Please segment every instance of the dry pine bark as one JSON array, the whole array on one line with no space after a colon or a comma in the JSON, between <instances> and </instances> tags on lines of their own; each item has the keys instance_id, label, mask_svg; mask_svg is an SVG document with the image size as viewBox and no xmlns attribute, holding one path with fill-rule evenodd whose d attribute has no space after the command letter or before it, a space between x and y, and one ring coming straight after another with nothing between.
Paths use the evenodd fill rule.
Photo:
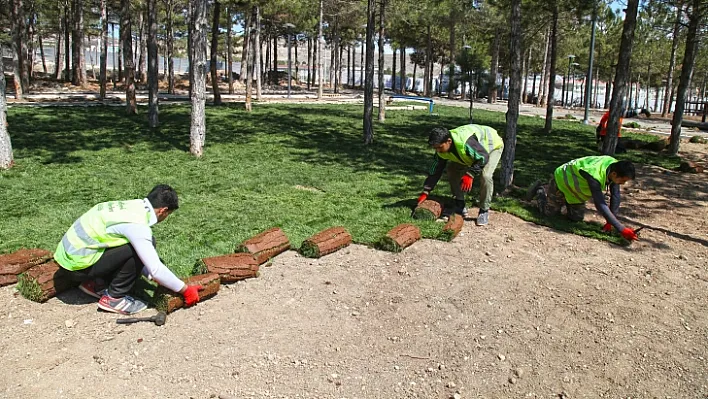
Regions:
<instances>
[{"instance_id":1,"label":"dry pine bark","mask_svg":"<svg viewBox=\"0 0 708 399\"><path fill-rule=\"evenodd\" d=\"M281 229L276 227L263 232L243 242L236 248L236 252L244 252L252 254L258 263L262 264L266 262L271 258L289 249L290 245L288 238Z\"/></svg>"},{"instance_id":2,"label":"dry pine bark","mask_svg":"<svg viewBox=\"0 0 708 399\"><path fill-rule=\"evenodd\" d=\"M259 264L251 254L247 253L236 253L225 255L201 259L201 266L203 266L204 272L215 273L219 275L222 283L231 283L249 278L254 278L259 276Z\"/></svg>"},{"instance_id":3,"label":"dry pine bark","mask_svg":"<svg viewBox=\"0 0 708 399\"><path fill-rule=\"evenodd\" d=\"M18 280L18 275L35 266L46 262L51 259L52 253L46 250L40 249L21 249L17 251L9 254L0 255L0 286L3 286L16 283Z\"/></svg>"}]
</instances>

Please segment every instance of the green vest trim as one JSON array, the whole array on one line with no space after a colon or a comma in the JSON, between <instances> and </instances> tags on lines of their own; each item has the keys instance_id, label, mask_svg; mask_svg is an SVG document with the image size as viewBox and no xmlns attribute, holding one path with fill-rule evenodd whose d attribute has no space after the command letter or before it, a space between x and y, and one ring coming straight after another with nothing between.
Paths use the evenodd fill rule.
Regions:
<instances>
[{"instance_id":1,"label":"green vest trim","mask_svg":"<svg viewBox=\"0 0 708 399\"><path fill-rule=\"evenodd\" d=\"M96 263L106 249L124 245L129 241L123 236L107 233L107 227L122 223L134 223L149 226L149 211L145 207L143 200L138 199L126 201L112 201L98 204L81 216L64 235L55 252L54 259L64 268L72 271L85 269Z\"/></svg>"},{"instance_id":2,"label":"green vest trim","mask_svg":"<svg viewBox=\"0 0 708 399\"><path fill-rule=\"evenodd\" d=\"M580 174L580 170L583 170L603 185L607 185L607 170L609 166L618 161L614 158L609 156L588 156L571 161L557 168L554 173L554 177L556 184L565 197L567 203L572 204L578 204L583 203L593 197L589 187L587 180Z\"/></svg>"},{"instance_id":3,"label":"green vest trim","mask_svg":"<svg viewBox=\"0 0 708 399\"><path fill-rule=\"evenodd\" d=\"M437 153L440 158L469 166L475 163L475 159L467 154L465 147L468 139L474 135L481 144L486 147L489 154L496 149L503 148L503 141L495 129L488 126L472 124L467 124L454 129L450 130L452 141L457 151L457 156L451 151L444 153Z\"/></svg>"}]
</instances>

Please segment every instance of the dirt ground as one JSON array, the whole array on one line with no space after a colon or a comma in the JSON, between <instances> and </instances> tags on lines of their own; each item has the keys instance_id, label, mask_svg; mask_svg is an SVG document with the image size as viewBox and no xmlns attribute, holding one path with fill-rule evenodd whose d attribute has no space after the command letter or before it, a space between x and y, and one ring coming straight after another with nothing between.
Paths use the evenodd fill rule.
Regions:
<instances>
[{"instance_id":1,"label":"dirt ground","mask_svg":"<svg viewBox=\"0 0 708 399\"><path fill-rule=\"evenodd\" d=\"M215 298L168 316L167 324L159 328L147 323L125 326L115 324L116 315L100 312L90 298L75 289L41 305L16 295L13 287L0 288L0 349L3 361L0 397L15 398L439 398L707 398L708 318L708 173L688 175L653 167L641 167L637 182L626 188L621 212L632 226L646 225L639 242L623 247L541 227L504 214L493 213L489 227L476 227L468 220L461 235L450 243L422 240L398 255L355 245L318 260L306 259L291 251L275 258L271 267L262 269L261 277L224 287ZM708 146L684 144L685 155L705 163Z\"/></svg>"}]
</instances>

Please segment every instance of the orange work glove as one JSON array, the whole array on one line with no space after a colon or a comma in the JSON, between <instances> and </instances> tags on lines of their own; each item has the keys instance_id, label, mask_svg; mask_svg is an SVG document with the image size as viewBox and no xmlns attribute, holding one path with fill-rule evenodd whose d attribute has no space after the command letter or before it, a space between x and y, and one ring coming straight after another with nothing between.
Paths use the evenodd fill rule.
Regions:
<instances>
[{"instance_id":1,"label":"orange work glove","mask_svg":"<svg viewBox=\"0 0 708 399\"><path fill-rule=\"evenodd\" d=\"M638 237L634 230L633 230L629 228L625 228L621 233L621 234L625 239L629 241L638 240Z\"/></svg>"},{"instance_id":2,"label":"orange work glove","mask_svg":"<svg viewBox=\"0 0 708 399\"><path fill-rule=\"evenodd\" d=\"M461 190L464 192L469 192L472 186L473 182L473 178L466 174L462 177L461 182Z\"/></svg>"},{"instance_id":3,"label":"orange work glove","mask_svg":"<svg viewBox=\"0 0 708 399\"><path fill-rule=\"evenodd\" d=\"M427 199L428 195L427 193L421 193L419 197L418 196L417 204L419 205L424 201Z\"/></svg>"},{"instance_id":4,"label":"orange work glove","mask_svg":"<svg viewBox=\"0 0 708 399\"><path fill-rule=\"evenodd\" d=\"M602 227L602 231L604 232L609 233L612 231L613 226L609 223L604 223L606 224Z\"/></svg>"},{"instance_id":5,"label":"orange work glove","mask_svg":"<svg viewBox=\"0 0 708 399\"><path fill-rule=\"evenodd\" d=\"M193 285L187 287L183 294L184 299L187 306L191 306L195 304L199 301L199 297L198 292L204 288L199 285Z\"/></svg>"}]
</instances>

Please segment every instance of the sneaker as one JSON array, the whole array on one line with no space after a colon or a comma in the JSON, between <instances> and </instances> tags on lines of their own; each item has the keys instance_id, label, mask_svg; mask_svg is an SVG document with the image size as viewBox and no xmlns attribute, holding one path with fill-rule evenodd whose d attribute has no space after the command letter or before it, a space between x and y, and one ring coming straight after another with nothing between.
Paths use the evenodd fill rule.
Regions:
<instances>
[{"instance_id":1,"label":"sneaker","mask_svg":"<svg viewBox=\"0 0 708 399\"><path fill-rule=\"evenodd\" d=\"M479 214L476 220L476 225L479 226L487 225L489 222L489 212L487 211L482 211L480 210Z\"/></svg>"},{"instance_id":2,"label":"sneaker","mask_svg":"<svg viewBox=\"0 0 708 399\"><path fill-rule=\"evenodd\" d=\"M542 187L541 187L537 189L536 193L538 206L539 210L542 215L546 215L547 196L544 188Z\"/></svg>"},{"instance_id":3,"label":"sneaker","mask_svg":"<svg viewBox=\"0 0 708 399\"><path fill-rule=\"evenodd\" d=\"M99 301L98 306L101 309L110 312L128 315L134 314L146 309L147 305L141 301L128 296L121 298L114 298L106 293Z\"/></svg>"},{"instance_id":4,"label":"sneaker","mask_svg":"<svg viewBox=\"0 0 708 399\"><path fill-rule=\"evenodd\" d=\"M84 282L79 285L79 289L83 292L95 298L100 299L102 296L107 294L107 287L102 282L94 280L89 280Z\"/></svg>"}]
</instances>

